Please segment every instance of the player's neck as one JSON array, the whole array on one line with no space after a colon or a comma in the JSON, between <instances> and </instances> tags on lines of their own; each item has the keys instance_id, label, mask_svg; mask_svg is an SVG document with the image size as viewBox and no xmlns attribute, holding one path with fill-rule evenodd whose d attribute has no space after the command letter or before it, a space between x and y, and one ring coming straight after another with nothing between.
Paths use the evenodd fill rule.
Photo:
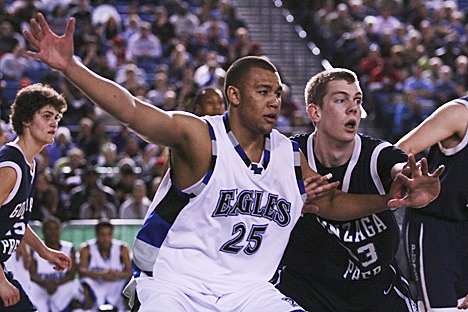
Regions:
<instances>
[{"instance_id":1,"label":"player's neck","mask_svg":"<svg viewBox=\"0 0 468 312\"><path fill-rule=\"evenodd\" d=\"M344 143L340 141L325 139L323 134L318 134L316 133L313 140L314 148L314 154L324 166L329 168L334 167L338 167L348 162L352 155L354 148L355 142L354 140L349 142Z\"/></svg>"},{"instance_id":2,"label":"player's neck","mask_svg":"<svg viewBox=\"0 0 468 312\"><path fill-rule=\"evenodd\" d=\"M19 136L14 142L15 143L20 147L28 163L32 166L35 157L39 154L43 147L42 145L38 145L35 141L27 138L28 137L23 136Z\"/></svg>"}]
</instances>

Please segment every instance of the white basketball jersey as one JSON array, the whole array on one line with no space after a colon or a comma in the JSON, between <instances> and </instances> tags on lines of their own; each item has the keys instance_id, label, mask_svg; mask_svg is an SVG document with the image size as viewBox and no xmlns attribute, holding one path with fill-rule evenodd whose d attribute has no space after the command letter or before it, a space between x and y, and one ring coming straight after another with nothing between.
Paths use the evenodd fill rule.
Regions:
<instances>
[{"instance_id":1,"label":"white basketball jersey","mask_svg":"<svg viewBox=\"0 0 468 312\"><path fill-rule=\"evenodd\" d=\"M170 228L160 250L154 266L154 277L182 284L190 288L217 294L229 293L249 283L266 282L273 276L285 249L292 229L301 214L305 196L302 181L296 175L296 169L300 171L300 160L298 151L293 152L293 143L286 137L275 130L270 134L270 158L266 168L256 173L248 166L234 147L232 132L228 134L222 116L204 117L212 127L214 137L212 147L216 159L213 171L208 173L201 184L197 184L190 190L195 195L181 211Z\"/></svg>"},{"instance_id":2,"label":"white basketball jersey","mask_svg":"<svg viewBox=\"0 0 468 312\"><path fill-rule=\"evenodd\" d=\"M36 272L37 277L44 281L60 280L64 278L68 269L61 272L54 270L54 264L42 258L35 252L33 252L33 256L37 263L37 274ZM60 241L61 249L59 250L70 257L73 250L73 243L65 241Z\"/></svg>"},{"instance_id":3,"label":"white basketball jersey","mask_svg":"<svg viewBox=\"0 0 468 312\"><path fill-rule=\"evenodd\" d=\"M95 239L92 239L87 242L89 249L90 256L90 260L88 265L88 269L92 271L101 271L108 270L123 271L125 266L121 259L121 254L122 242L118 240L113 239L110 253L109 258L103 258L99 250L97 243Z\"/></svg>"}]
</instances>

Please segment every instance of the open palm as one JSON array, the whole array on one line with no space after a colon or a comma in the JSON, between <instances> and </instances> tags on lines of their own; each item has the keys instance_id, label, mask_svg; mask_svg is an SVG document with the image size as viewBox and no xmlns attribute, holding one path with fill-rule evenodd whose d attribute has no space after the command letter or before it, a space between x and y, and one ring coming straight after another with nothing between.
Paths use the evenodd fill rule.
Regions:
<instances>
[{"instance_id":1,"label":"open palm","mask_svg":"<svg viewBox=\"0 0 468 312\"><path fill-rule=\"evenodd\" d=\"M59 36L52 31L44 17L41 13L38 12L37 19L31 19L31 29L22 31L28 40L33 48L37 50L37 52L29 51L27 52L29 56L33 57L43 62L52 68L64 72L73 56L73 34L75 26L75 19L71 18L68 23L65 35Z\"/></svg>"}]
</instances>

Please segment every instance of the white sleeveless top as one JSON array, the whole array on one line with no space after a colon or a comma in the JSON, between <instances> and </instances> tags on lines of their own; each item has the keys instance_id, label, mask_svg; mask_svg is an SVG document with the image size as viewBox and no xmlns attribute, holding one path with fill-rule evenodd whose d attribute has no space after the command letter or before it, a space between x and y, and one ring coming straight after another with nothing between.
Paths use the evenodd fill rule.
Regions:
<instances>
[{"instance_id":1,"label":"white sleeveless top","mask_svg":"<svg viewBox=\"0 0 468 312\"><path fill-rule=\"evenodd\" d=\"M305 197L302 180L296 178L295 165L300 169L299 151L293 152L293 143L286 137L274 129L270 135L270 157L268 165L260 174L256 174L246 164L234 147L232 132L227 133L222 116L205 117L213 129L215 138L212 145L213 153L217 155L213 171L208 180L205 176L203 188L196 187L195 195L181 211L170 229L161 247L153 269L154 278L184 285L193 289L220 295L234 291L249 283L266 282L272 277L278 265L288 241L290 233L300 216Z\"/></svg>"}]
</instances>

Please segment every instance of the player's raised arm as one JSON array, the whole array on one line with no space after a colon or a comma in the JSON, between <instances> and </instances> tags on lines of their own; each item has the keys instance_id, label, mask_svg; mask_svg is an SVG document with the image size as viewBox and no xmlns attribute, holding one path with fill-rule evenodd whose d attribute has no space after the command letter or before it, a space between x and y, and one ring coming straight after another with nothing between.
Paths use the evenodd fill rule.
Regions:
<instances>
[{"instance_id":1,"label":"player's raised arm","mask_svg":"<svg viewBox=\"0 0 468 312\"><path fill-rule=\"evenodd\" d=\"M142 136L150 142L167 146L182 145L186 133L197 133L193 127L205 127L204 122L193 117L182 113L167 113L139 100L133 96L125 89L114 82L100 76L88 69L74 57L73 40L73 34L75 26L75 19L71 18L68 23L66 32L63 36L59 36L53 32L42 14L38 12L37 19L31 19L31 30L25 30L24 34L36 51L28 51L28 55L37 58L52 68L61 72L91 100L97 105Z\"/></svg>"},{"instance_id":2,"label":"player's raised arm","mask_svg":"<svg viewBox=\"0 0 468 312\"><path fill-rule=\"evenodd\" d=\"M396 144L400 148L407 153L417 154L437 143L451 138L452 136L462 138L467 127L466 120L468 120L468 110L466 110L464 106L454 101L452 101L440 107L419 125L400 139Z\"/></svg>"}]
</instances>

